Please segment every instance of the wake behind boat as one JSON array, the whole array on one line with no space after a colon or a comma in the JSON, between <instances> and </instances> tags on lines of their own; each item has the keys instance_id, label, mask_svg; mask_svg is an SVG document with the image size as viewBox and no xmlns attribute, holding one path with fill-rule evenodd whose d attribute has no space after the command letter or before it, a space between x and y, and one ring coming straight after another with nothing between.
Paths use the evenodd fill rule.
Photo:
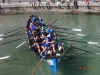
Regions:
<instances>
[{"instance_id":1,"label":"wake behind boat","mask_svg":"<svg viewBox=\"0 0 100 75\"><path fill-rule=\"evenodd\" d=\"M43 60L50 66L54 73L57 73L57 67L63 56L65 52L61 42L58 42L60 41L56 39L59 37L56 36L55 32L56 31L52 28L48 26L52 26L50 25L47 26L44 22L42 18L34 15L32 15L28 18L27 22L26 26L25 26L27 34L27 36L29 43L30 46L28 47ZM53 21L52 25L54 23Z\"/></svg>"}]
</instances>

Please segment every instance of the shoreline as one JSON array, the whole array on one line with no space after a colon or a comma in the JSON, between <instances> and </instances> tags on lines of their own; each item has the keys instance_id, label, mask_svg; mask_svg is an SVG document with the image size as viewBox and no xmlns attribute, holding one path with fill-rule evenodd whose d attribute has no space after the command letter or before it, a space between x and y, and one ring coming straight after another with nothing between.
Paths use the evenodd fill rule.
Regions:
<instances>
[{"instance_id":1,"label":"shoreline","mask_svg":"<svg viewBox=\"0 0 100 75\"><path fill-rule=\"evenodd\" d=\"M67 8L66 10L66 4L64 3L65 4L61 4L61 6L60 10L56 4L52 4L51 2L50 6L51 4L51 10L48 10L45 5L45 2L42 2L40 6L42 7L40 9L36 4L36 10L34 7L33 8L29 2L15 3L9 4L5 3L5 4L0 3L0 15L7 15L22 14L26 14L31 13L35 14L33 13L46 14L100 14L100 4L98 3L89 2L91 3L87 6L85 2L78 1L78 4L79 8L77 9L76 10L73 4L74 3L70 3L70 9Z\"/></svg>"}]
</instances>

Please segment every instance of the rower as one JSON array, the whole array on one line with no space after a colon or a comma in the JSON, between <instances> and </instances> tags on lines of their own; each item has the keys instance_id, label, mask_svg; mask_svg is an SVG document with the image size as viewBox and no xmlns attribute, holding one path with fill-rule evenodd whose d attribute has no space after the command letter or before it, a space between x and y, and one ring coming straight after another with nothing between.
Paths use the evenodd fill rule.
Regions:
<instances>
[{"instance_id":1,"label":"rower","mask_svg":"<svg viewBox=\"0 0 100 75\"><path fill-rule=\"evenodd\" d=\"M39 55L42 50L42 47L41 46L43 41L42 37L41 39L39 35L37 35L35 41L36 45L38 49L38 51Z\"/></svg>"},{"instance_id":2,"label":"rower","mask_svg":"<svg viewBox=\"0 0 100 75\"><path fill-rule=\"evenodd\" d=\"M43 49L41 53L40 54L40 55L44 55L42 54L51 46L51 42L49 42L49 39L45 36L47 36L47 32L42 32L42 36L41 36L43 40L42 45L42 49Z\"/></svg>"},{"instance_id":3,"label":"rower","mask_svg":"<svg viewBox=\"0 0 100 75\"><path fill-rule=\"evenodd\" d=\"M50 56L55 55L56 52L55 45L56 40L55 42L56 37L54 33L55 32L54 29L49 29L48 32L49 34L46 36L48 37L50 42L52 42L51 45L51 52Z\"/></svg>"},{"instance_id":4,"label":"rower","mask_svg":"<svg viewBox=\"0 0 100 75\"><path fill-rule=\"evenodd\" d=\"M35 23L31 23L31 27L30 25L31 29L31 31L34 31L36 27L36 24Z\"/></svg>"}]
</instances>

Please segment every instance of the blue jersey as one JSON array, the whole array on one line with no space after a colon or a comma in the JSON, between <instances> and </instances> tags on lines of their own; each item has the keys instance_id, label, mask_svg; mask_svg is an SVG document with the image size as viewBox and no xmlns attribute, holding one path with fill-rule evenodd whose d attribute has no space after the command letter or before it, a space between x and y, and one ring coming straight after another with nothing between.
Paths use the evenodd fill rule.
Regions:
<instances>
[{"instance_id":1,"label":"blue jersey","mask_svg":"<svg viewBox=\"0 0 100 75\"><path fill-rule=\"evenodd\" d=\"M41 19L40 18L39 23L43 25L44 23L45 22Z\"/></svg>"},{"instance_id":2,"label":"blue jersey","mask_svg":"<svg viewBox=\"0 0 100 75\"><path fill-rule=\"evenodd\" d=\"M36 27L35 25L32 25L31 30L34 31Z\"/></svg>"},{"instance_id":3,"label":"blue jersey","mask_svg":"<svg viewBox=\"0 0 100 75\"><path fill-rule=\"evenodd\" d=\"M46 36L48 37L50 42L53 40L54 36L54 35L50 33Z\"/></svg>"},{"instance_id":4,"label":"blue jersey","mask_svg":"<svg viewBox=\"0 0 100 75\"><path fill-rule=\"evenodd\" d=\"M32 19L32 23L36 21L36 17L33 17Z\"/></svg>"},{"instance_id":5,"label":"blue jersey","mask_svg":"<svg viewBox=\"0 0 100 75\"><path fill-rule=\"evenodd\" d=\"M51 43L44 42L43 46L48 47L52 46L51 45ZM48 40L48 38L44 38L44 40Z\"/></svg>"},{"instance_id":6,"label":"blue jersey","mask_svg":"<svg viewBox=\"0 0 100 75\"><path fill-rule=\"evenodd\" d=\"M27 35L30 39L32 35L32 33L33 32L29 31L28 30Z\"/></svg>"}]
</instances>

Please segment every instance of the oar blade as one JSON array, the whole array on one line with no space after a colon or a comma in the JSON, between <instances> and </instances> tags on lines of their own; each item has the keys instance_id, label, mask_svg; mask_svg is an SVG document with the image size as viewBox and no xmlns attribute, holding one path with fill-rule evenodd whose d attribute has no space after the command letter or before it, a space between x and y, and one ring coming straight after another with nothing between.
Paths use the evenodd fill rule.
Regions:
<instances>
[{"instance_id":1,"label":"oar blade","mask_svg":"<svg viewBox=\"0 0 100 75\"><path fill-rule=\"evenodd\" d=\"M6 57L1 57L0 60L9 58L11 56L4 56Z\"/></svg>"},{"instance_id":2,"label":"oar blade","mask_svg":"<svg viewBox=\"0 0 100 75\"><path fill-rule=\"evenodd\" d=\"M100 53L96 53L96 54L100 54Z\"/></svg>"},{"instance_id":3,"label":"oar blade","mask_svg":"<svg viewBox=\"0 0 100 75\"><path fill-rule=\"evenodd\" d=\"M0 38L2 36L4 36L4 34L0 34Z\"/></svg>"},{"instance_id":4,"label":"oar blade","mask_svg":"<svg viewBox=\"0 0 100 75\"><path fill-rule=\"evenodd\" d=\"M98 45L100 44L97 42L86 42L89 44L95 45L93 44Z\"/></svg>"},{"instance_id":5,"label":"oar blade","mask_svg":"<svg viewBox=\"0 0 100 75\"><path fill-rule=\"evenodd\" d=\"M86 34L76 34L79 36L86 36Z\"/></svg>"},{"instance_id":6,"label":"oar blade","mask_svg":"<svg viewBox=\"0 0 100 75\"><path fill-rule=\"evenodd\" d=\"M17 48L18 48L27 42L25 41L23 42L16 47Z\"/></svg>"},{"instance_id":7,"label":"oar blade","mask_svg":"<svg viewBox=\"0 0 100 75\"><path fill-rule=\"evenodd\" d=\"M0 40L3 40L5 38L0 38Z\"/></svg>"},{"instance_id":8,"label":"oar blade","mask_svg":"<svg viewBox=\"0 0 100 75\"><path fill-rule=\"evenodd\" d=\"M81 32L83 30L79 29L72 29L73 31L77 31Z\"/></svg>"}]
</instances>

